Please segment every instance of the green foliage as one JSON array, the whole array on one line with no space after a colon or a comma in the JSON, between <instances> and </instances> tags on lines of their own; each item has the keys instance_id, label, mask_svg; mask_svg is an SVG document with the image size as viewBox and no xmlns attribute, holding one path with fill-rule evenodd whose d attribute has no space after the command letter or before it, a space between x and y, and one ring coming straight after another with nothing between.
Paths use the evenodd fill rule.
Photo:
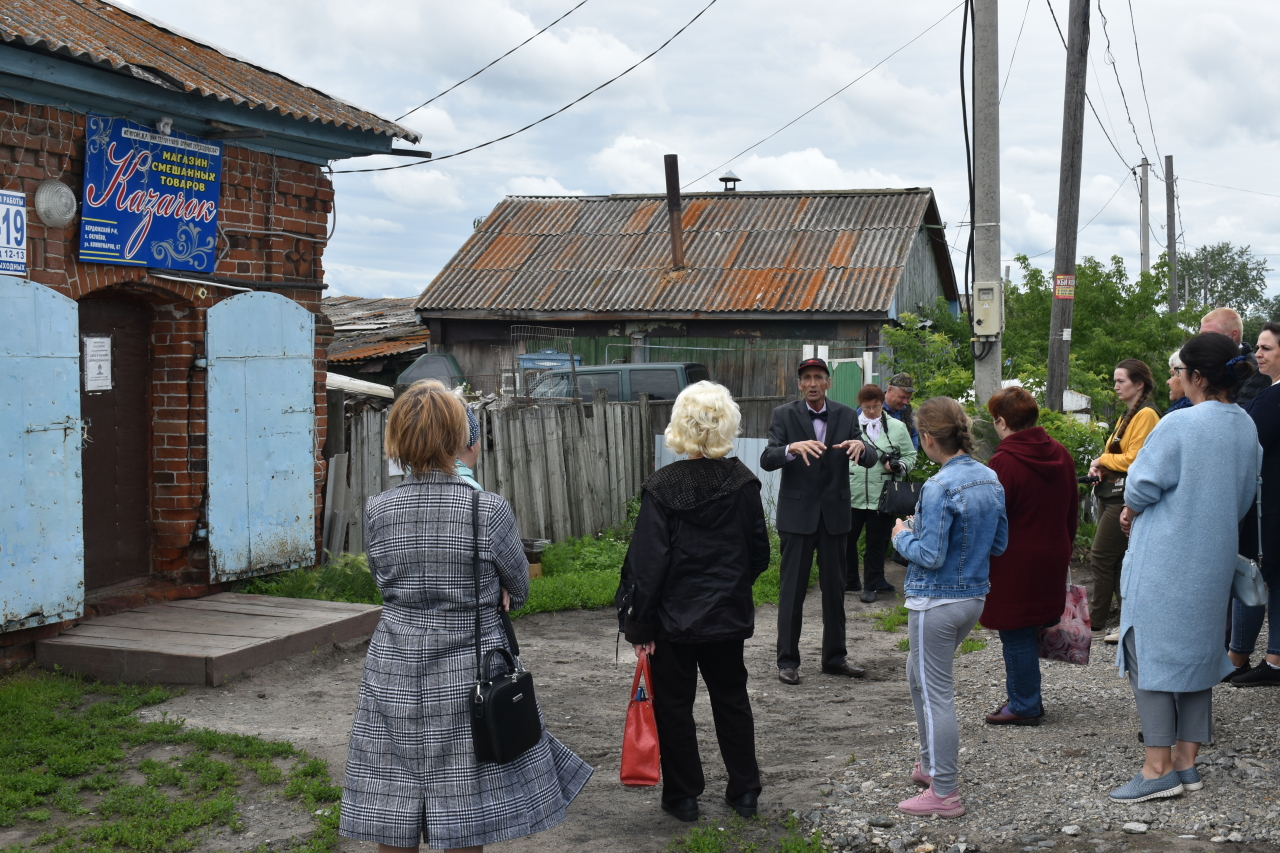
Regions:
<instances>
[{"instance_id":1,"label":"green foliage","mask_svg":"<svg viewBox=\"0 0 1280 853\"><path fill-rule=\"evenodd\" d=\"M1121 257L1115 256L1108 265L1088 256L1077 264L1068 388L1093 396L1094 410L1111 401L1110 377L1116 363L1126 358L1139 358L1148 364L1160 382L1168 356L1198 328L1200 310L1187 308L1175 315L1168 314L1168 266L1165 259L1154 265L1151 272L1130 280ZM1016 256L1023 273L1023 282L1006 289L1006 329L1003 340L1003 351L1013 362L1005 367L1005 376L1040 375L1048 359L1048 334L1052 304L1051 281L1044 271L1031 265L1025 254Z\"/></svg>"},{"instance_id":2,"label":"green foliage","mask_svg":"<svg viewBox=\"0 0 1280 853\"><path fill-rule=\"evenodd\" d=\"M897 605L891 608L874 611L870 617L875 621L879 630L887 632L896 632L899 627L908 623L908 612L905 606Z\"/></svg>"},{"instance_id":3,"label":"green foliage","mask_svg":"<svg viewBox=\"0 0 1280 853\"><path fill-rule=\"evenodd\" d=\"M619 571L627 553L629 536L623 538L615 531L609 531L598 537L584 537L551 544L543 551L541 564L544 578L554 577L558 575L613 571Z\"/></svg>"},{"instance_id":4,"label":"green foliage","mask_svg":"<svg viewBox=\"0 0 1280 853\"><path fill-rule=\"evenodd\" d=\"M898 316L898 326L886 325L882 327L881 338L885 345L892 348L890 363L892 372L908 371L914 376L916 390L915 397L921 400L942 395L960 399L971 389L973 382L972 358L969 348L967 330L963 330L964 337L957 341L948 335L956 331L953 324L943 326L923 316L905 313Z\"/></svg>"},{"instance_id":5,"label":"green foliage","mask_svg":"<svg viewBox=\"0 0 1280 853\"><path fill-rule=\"evenodd\" d=\"M981 650L987 648L987 640L973 636L969 636L962 641L956 653L957 656Z\"/></svg>"},{"instance_id":6,"label":"green foliage","mask_svg":"<svg viewBox=\"0 0 1280 853\"><path fill-rule=\"evenodd\" d=\"M903 637L905 638L900 639L897 645L897 648L899 651L908 652L910 648L910 641L908 637Z\"/></svg>"},{"instance_id":7,"label":"green foliage","mask_svg":"<svg viewBox=\"0 0 1280 853\"><path fill-rule=\"evenodd\" d=\"M1200 247L1192 252L1180 255L1177 260L1179 286L1189 292L1190 300L1203 313L1213 306L1220 305L1234 308L1244 317L1254 314L1265 303L1266 277L1269 267L1265 258L1255 256L1249 246L1233 246L1229 241ZM1202 298L1207 263L1208 277L1208 301Z\"/></svg>"},{"instance_id":8,"label":"green foliage","mask_svg":"<svg viewBox=\"0 0 1280 853\"><path fill-rule=\"evenodd\" d=\"M149 853L190 850L205 829L217 825L240 829L237 789L247 774L254 773L262 785L285 782L285 774L271 759L292 759L284 796L302 801L310 811L328 803L334 812L342 791L330 783L326 765L287 743L202 729L187 729L180 720L166 718L144 723L132 715L139 708L165 701L171 694L163 689L87 684L78 678L24 670L0 681L0 825L12 826L18 814L30 821L47 822L57 812L82 819L91 816L79 797L82 790L102 795L89 820L61 826L40 836L37 845L59 843L53 851L128 850ZM145 780L139 785L122 782L129 750L151 744L174 750L169 760L145 759L135 767ZM321 816L315 833L303 848L310 853L329 853L336 845L336 825Z\"/></svg>"},{"instance_id":9,"label":"green foliage","mask_svg":"<svg viewBox=\"0 0 1280 853\"><path fill-rule=\"evenodd\" d=\"M317 567L294 570L251 580L243 589L245 593L304 599L381 605L383 600L371 573L365 555L344 553L333 558L327 563Z\"/></svg>"},{"instance_id":10,"label":"green foliage","mask_svg":"<svg viewBox=\"0 0 1280 853\"><path fill-rule=\"evenodd\" d=\"M805 833L794 816L782 822L772 821L762 816L748 821L738 817L723 821L704 822L673 838L666 848L667 853L824 853L820 835ZM747 838L749 832L756 840Z\"/></svg>"}]
</instances>

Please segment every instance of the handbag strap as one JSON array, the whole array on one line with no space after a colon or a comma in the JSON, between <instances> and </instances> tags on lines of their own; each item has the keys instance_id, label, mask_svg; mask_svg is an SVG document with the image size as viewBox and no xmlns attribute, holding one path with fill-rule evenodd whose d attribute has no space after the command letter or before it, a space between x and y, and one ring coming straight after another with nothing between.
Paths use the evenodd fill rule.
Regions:
<instances>
[{"instance_id":1,"label":"handbag strap","mask_svg":"<svg viewBox=\"0 0 1280 853\"><path fill-rule=\"evenodd\" d=\"M646 686L652 695L652 691L648 653L642 650L639 655L631 689L630 697L634 699L641 680L642 674Z\"/></svg>"},{"instance_id":2,"label":"handbag strap","mask_svg":"<svg viewBox=\"0 0 1280 853\"><path fill-rule=\"evenodd\" d=\"M1255 524L1257 536L1257 558L1260 565L1262 557L1262 546L1261 529L1262 525L1261 512L1261 492L1262 478L1259 474L1257 478L1257 482L1255 502Z\"/></svg>"},{"instance_id":3,"label":"handbag strap","mask_svg":"<svg viewBox=\"0 0 1280 853\"><path fill-rule=\"evenodd\" d=\"M479 577L479 492L472 490L472 530L473 534L472 565L476 607L475 614L475 643L476 677L477 681L483 680L482 667L481 636L480 584Z\"/></svg>"}]
</instances>

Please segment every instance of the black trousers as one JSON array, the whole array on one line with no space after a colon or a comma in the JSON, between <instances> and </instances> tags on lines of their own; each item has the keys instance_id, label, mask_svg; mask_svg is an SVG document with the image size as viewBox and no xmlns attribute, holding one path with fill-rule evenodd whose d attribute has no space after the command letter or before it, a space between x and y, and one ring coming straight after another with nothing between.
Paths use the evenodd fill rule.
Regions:
<instances>
[{"instance_id":1,"label":"black trousers","mask_svg":"<svg viewBox=\"0 0 1280 853\"><path fill-rule=\"evenodd\" d=\"M754 722L747 692L748 673L743 659L744 639L702 643L672 643L658 640L651 661L653 704L659 739L664 800L670 802L686 797L697 797L706 789L693 712L699 669L707 688L719 747L728 775L726 796L732 798L761 787L754 740Z\"/></svg>"},{"instance_id":2,"label":"black trousers","mask_svg":"<svg viewBox=\"0 0 1280 853\"><path fill-rule=\"evenodd\" d=\"M847 588L858 590L858 540L862 530L866 527L866 542L862 574L862 586L869 590L881 590L890 586L885 579L884 568L889 538L895 521L893 516L874 510L851 508L851 519L852 527L848 535L847 546Z\"/></svg>"},{"instance_id":3,"label":"black trousers","mask_svg":"<svg viewBox=\"0 0 1280 853\"><path fill-rule=\"evenodd\" d=\"M777 659L779 668L796 668L800 665L799 642L803 618L803 608L815 552L817 556L823 616L822 667L837 667L847 661L844 598L845 591L847 534L830 534L819 516L817 530L814 534L781 533L780 593L778 619Z\"/></svg>"}]
</instances>

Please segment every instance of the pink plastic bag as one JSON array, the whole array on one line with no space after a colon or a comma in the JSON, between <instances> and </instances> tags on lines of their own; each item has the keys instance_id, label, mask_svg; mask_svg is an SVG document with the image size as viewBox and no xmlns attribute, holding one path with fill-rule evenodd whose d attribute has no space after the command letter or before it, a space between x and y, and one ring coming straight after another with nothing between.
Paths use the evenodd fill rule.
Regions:
<instances>
[{"instance_id":1,"label":"pink plastic bag","mask_svg":"<svg viewBox=\"0 0 1280 853\"><path fill-rule=\"evenodd\" d=\"M1041 628L1038 634L1038 649L1040 658L1084 665L1089 663L1092 639L1090 615L1085 586L1068 584L1064 612L1058 624Z\"/></svg>"}]
</instances>

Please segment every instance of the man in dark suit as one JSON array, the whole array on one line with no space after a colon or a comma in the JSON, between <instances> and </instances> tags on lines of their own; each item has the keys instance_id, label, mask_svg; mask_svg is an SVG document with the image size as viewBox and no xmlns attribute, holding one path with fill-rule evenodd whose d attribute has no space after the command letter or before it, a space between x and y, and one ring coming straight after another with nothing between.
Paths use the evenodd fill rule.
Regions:
<instances>
[{"instance_id":1,"label":"man in dark suit","mask_svg":"<svg viewBox=\"0 0 1280 853\"><path fill-rule=\"evenodd\" d=\"M853 408L826 398L831 376L824 360L814 358L799 364L799 387L804 399L777 407L772 412L768 446L761 455L761 468L767 471L782 469L777 505L776 525L781 539L781 561L777 651L780 682L798 685L799 645L804 602L816 549L823 611L822 670L827 673L861 678L866 670L847 664L844 600L847 566L846 539L851 527L849 472L850 460L870 469L878 460L874 447L861 441L858 421Z\"/></svg>"}]
</instances>

